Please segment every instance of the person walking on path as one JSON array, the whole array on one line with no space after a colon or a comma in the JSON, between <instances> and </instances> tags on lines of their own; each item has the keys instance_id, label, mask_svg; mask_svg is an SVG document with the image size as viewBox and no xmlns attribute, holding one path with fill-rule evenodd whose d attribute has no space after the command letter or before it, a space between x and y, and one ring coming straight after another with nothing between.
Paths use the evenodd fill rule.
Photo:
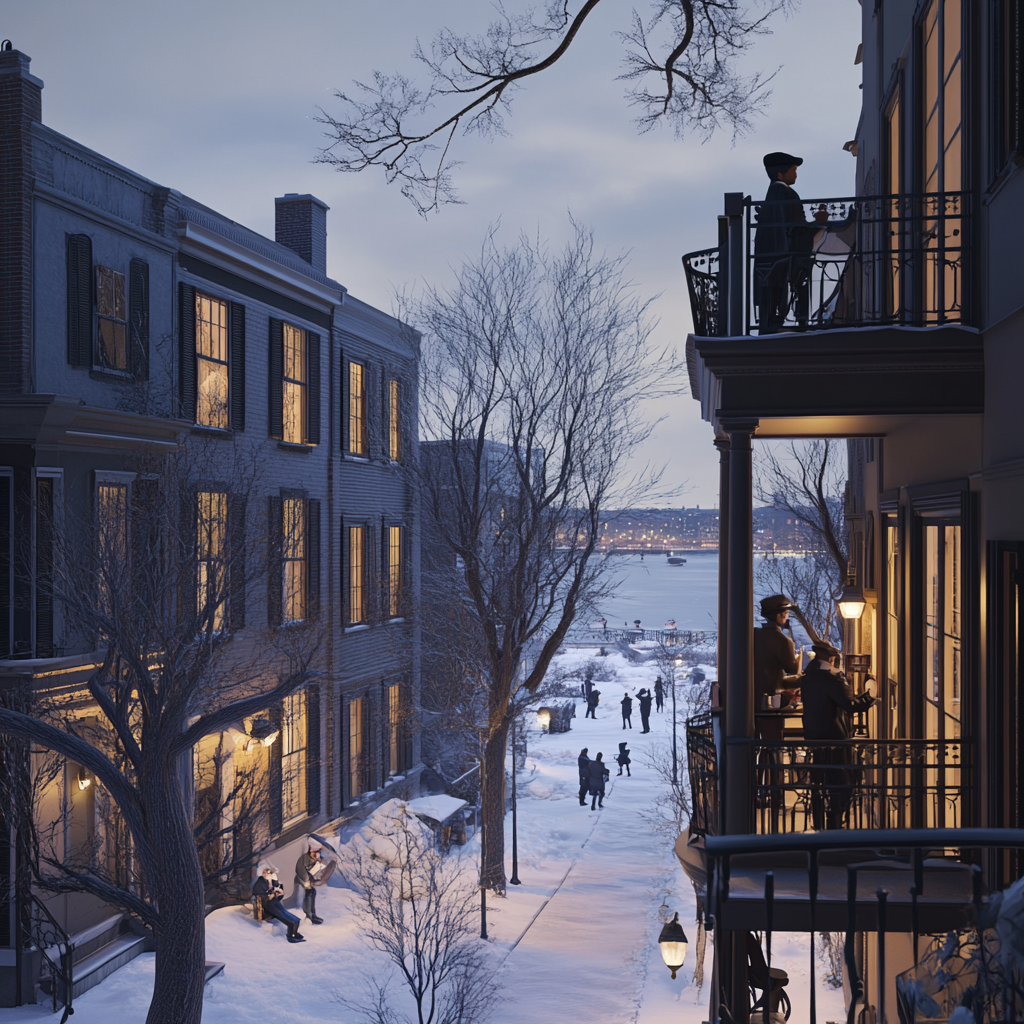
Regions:
<instances>
[{"instance_id":1,"label":"person walking on path","mask_svg":"<svg viewBox=\"0 0 1024 1024\"><path fill-rule=\"evenodd\" d=\"M598 752L595 759L589 765L590 774L589 783L589 791L592 798L591 809L595 810L599 807L603 807L603 798L605 794L605 781L610 775L610 769L604 764L602 752Z\"/></svg>"},{"instance_id":2,"label":"person walking on path","mask_svg":"<svg viewBox=\"0 0 1024 1024\"><path fill-rule=\"evenodd\" d=\"M651 693L645 688L638 692L638 697L642 726L642 733L650 733L649 718L651 711L653 700Z\"/></svg>"},{"instance_id":3,"label":"person walking on path","mask_svg":"<svg viewBox=\"0 0 1024 1024\"><path fill-rule=\"evenodd\" d=\"M655 683L654 690L656 705L656 710L661 713L664 709L664 684L661 677L658 676Z\"/></svg>"},{"instance_id":4,"label":"person walking on path","mask_svg":"<svg viewBox=\"0 0 1024 1024\"><path fill-rule=\"evenodd\" d=\"M623 729L627 727L632 728L631 720L632 706L632 699L628 693L623 698L621 702Z\"/></svg>"},{"instance_id":5,"label":"person walking on path","mask_svg":"<svg viewBox=\"0 0 1024 1024\"><path fill-rule=\"evenodd\" d=\"M590 777L590 760L588 756L588 748L583 748L578 758L579 782L579 802L581 806L586 806L586 797L589 791Z\"/></svg>"},{"instance_id":6,"label":"person walking on path","mask_svg":"<svg viewBox=\"0 0 1024 1024\"><path fill-rule=\"evenodd\" d=\"M593 688L593 681L591 676L588 672L581 686L582 692L584 699L588 701Z\"/></svg>"},{"instance_id":7,"label":"person walking on path","mask_svg":"<svg viewBox=\"0 0 1024 1024\"><path fill-rule=\"evenodd\" d=\"M600 690L592 689L587 696L587 711L585 717L593 718L596 722L596 708L599 704Z\"/></svg>"},{"instance_id":8,"label":"person walking on path","mask_svg":"<svg viewBox=\"0 0 1024 1024\"><path fill-rule=\"evenodd\" d=\"M630 767L631 761L629 756L630 752L627 748L625 741L619 743L619 752L616 758L619 768L617 775L621 776L624 767L628 777L631 777Z\"/></svg>"}]
</instances>

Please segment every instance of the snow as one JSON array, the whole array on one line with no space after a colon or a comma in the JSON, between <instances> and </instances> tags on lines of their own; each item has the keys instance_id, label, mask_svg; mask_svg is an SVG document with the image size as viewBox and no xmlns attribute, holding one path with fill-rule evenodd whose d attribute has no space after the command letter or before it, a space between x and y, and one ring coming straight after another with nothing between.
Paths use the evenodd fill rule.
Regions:
<instances>
[{"instance_id":1,"label":"snow","mask_svg":"<svg viewBox=\"0 0 1024 1024\"><path fill-rule=\"evenodd\" d=\"M519 886L509 886L506 898L488 897L489 952L499 993L492 1024L562 1024L569 1019L598 1024L699 1024L707 1019L712 969L712 940L708 935L703 984L693 984L698 949L694 891L674 856L671 840L652 832L648 817L661 789L645 758L671 738L671 702L663 714L651 714L652 733L641 734L639 711L634 706L632 730L622 730L619 703L623 694L654 684L656 664L630 664L614 653L600 662L617 673L615 680L595 682L603 694L596 721L583 719L582 700L570 733L545 735L530 727L526 768L518 774ZM373 830L404 809L401 801L387 801L341 849L341 867L317 896L317 910L326 923L315 927L304 921L305 944L288 945L282 925L256 922L244 907L220 909L207 918L207 959L226 963L225 971L207 986L203 1024L286 1024L318 1020L357 1024L361 1016L339 1001L363 999L365 980L390 973L383 955L368 948L360 936L357 896L344 879L346 858L373 841ZM153 955L146 953L76 1001L74 1024L141 1024L145 1019L153 977ZM774 933L772 965L789 971L794 1023L808 1019L810 955L807 935ZM602 752L612 771L603 811L578 806L577 756L583 746ZM674 982L660 959L657 941L663 919L677 910L690 942L687 961ZM816 960L818 1021L845 1020L842 992L824 987L825 965ZM54 1020L48 1004L0 1011L2 1021ZM476 872L478 836L450 854L467 871ZM614 756L623 737L630 747L632 777L618 776ZM590 660L596 651L571 650L559 658L561 669ZM510 867L512 815L507 815L506 863Z\"/></svg>"},{"instance_id":2,"label":"snow","mask_svg":"<svg viewBox=\"0 0 1024 1024\"><path fill-rule=\"evenodd\" d=\"M467 802L445 794L439 794L431 796L417 798L409 801L406 806L410 812L418 816L428 818L439 823L443 823L449 818L468 806Z\"/></svg>"}]
</instances>

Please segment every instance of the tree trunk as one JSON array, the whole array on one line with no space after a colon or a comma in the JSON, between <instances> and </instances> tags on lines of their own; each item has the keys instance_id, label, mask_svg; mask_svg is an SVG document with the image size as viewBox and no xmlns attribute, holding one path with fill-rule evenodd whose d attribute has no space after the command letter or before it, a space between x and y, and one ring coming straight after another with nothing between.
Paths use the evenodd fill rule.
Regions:
<instances>
[{"instance_id":1,"label":"tree trunk","mask_svg":"<svg viewBox=\"0 0 1024 1024\"><path fill-rule=\"evenodd\" d=\"M484 769L481 794L483 829L482 864L482 885L504 894L506 882L504 866L504 820L505 764L509 723L505 720L491 735L484 745Z\"/></svg>"},{"instance_id":2,"label":"tree trunk","mask_svg":"<svg viewBox=\"0 0 1024 1024\"><path fill-rule=\"evenodd\" d=\"M147 790L145 803L152 841L152 864L145 864L146 885L160 914L160 924L154 928L155 950L155 984L146 1024L200 1024L205 983L205 911L202 873L177 771L172 769Z\"/></svg>"}]
</instances>

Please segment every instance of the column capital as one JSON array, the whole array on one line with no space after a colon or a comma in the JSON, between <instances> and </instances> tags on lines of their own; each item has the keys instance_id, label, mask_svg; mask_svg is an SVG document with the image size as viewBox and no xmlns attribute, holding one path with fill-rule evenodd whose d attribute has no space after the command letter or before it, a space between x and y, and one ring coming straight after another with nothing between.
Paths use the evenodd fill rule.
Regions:
<instances>
[{"instance_id":1,"label":"column capital","mask_svg":"<svg viewBox=\"0 0 1024 1024\"><path fill-rule=\"evenodd\" d=\"M731 438L738 434L752 436L759 425L759 420L755 418L739 418L720 421L720 428Z\"/></svg>"}]
</instances>

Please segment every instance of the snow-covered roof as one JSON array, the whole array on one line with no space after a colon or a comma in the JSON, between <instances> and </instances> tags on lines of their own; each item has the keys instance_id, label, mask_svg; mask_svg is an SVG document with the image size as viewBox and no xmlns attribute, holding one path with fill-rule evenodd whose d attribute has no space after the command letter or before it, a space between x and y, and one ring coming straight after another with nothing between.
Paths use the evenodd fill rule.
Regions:
<instances>
[{"instance_id":1,"label":"snow-covered roof","mask_svg":"<svg viewBox=\"0 0 1024 1024\"><path fill-rule=\"evenodd\" d=\"M442 823L468 805L467 802L446 794L433 795L410 800L407 805L408 810L420 817L424 817Z\"/></svg>"}]
</instances>

